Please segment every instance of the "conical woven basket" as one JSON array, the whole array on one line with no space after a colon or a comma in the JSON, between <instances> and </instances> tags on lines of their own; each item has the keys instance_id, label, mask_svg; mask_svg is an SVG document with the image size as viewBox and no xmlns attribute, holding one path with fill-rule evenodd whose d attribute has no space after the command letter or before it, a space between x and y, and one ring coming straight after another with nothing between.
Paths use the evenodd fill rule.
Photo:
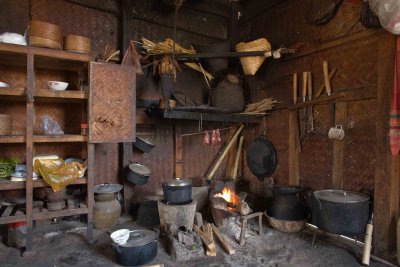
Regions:
<instances>
[{"instance_id":1,"label":"conical woven basket","mask_svg":"<svg viewBox=\"0 0 400 267\"><path fill-rule=\"evenodd\" d=\"M271 50L271 46L269 42L265 38L261 38L248 43L242 42L236 45L235 48L237 52L263 51L269 51ZM263 63L266 57L262 56L256 56L254 57L240 57L241 64L245 75L254 75Z\"/></svg>"}]
</instances>

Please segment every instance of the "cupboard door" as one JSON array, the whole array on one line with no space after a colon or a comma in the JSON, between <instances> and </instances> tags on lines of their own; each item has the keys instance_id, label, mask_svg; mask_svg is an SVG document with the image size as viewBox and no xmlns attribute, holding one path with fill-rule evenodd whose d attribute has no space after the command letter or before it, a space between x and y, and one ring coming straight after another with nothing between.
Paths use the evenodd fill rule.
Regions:
<instances>
[{"instance_id":1,"label":"cupboard door","mask_svg":"<svg viewBox=\"0 0 400 267\"><path fill-rule=\"evenodd\" d=\"M135 140L136 117L135 110L136 97L135 78L136 76L134 67L130 66L125 66L114 64L92 62L90 66L90 88L89 111L89 142L95 143L110 142L131 142Z\"/></svg>"}]
</instances>

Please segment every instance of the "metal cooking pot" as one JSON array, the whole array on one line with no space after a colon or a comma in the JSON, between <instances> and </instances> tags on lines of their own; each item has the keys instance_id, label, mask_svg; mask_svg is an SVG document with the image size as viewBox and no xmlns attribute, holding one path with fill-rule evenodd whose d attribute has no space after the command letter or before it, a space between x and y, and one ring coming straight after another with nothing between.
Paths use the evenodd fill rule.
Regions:
<instances>
[{"instance_id":1,"label":"metal cooking pot","mask_svg":"<svg viewBox=\"0 0 400 267\"><path fill-rule=\"evenodd\" d=\"M304 207L300 203L298 193L304 190L304 188L299 186L274 186L273 190L274 194L274 201L270 212L271 216L279 220L283 220L296 221L304 220L307 216Z\"/></svg>"},{"instance_id":2,"label":"metal cooking pot","mask_svg":"<svg viewBox=\"0 0 400 267\"><path fill-rule=\"evenodd\" d=\"M157 256L157 244L158 232L154 230L133 230L130 234L128 241L124 244L120 245L113 243L112 246L115 252L116 258L117 263L126 266L137 266L149 263L151 261Z\"/></svg>"},{"instance_id":3,"label":"metal cooking pot","mask_svg":"<svg viewBox=\"0 0 400 267\"><path fill-rule=\"evenodd\" d=\"M164 201L170 204L183 204L190 203L192 200L192 184L191 180L184 180L177 178L176 179L168 182L162 185L164 196Z\"/></svg>"},{"instance_id":4,"label":"metal cooking pot","mask_svg":"<svg viewBox=\"0 0 400 267\"><path fill-rule=\"evenodd\" d=\"M144 139L142 139L138 137L136 137L136 141L134 143L133 141L133 146L137 149L145 153L150 152L155 146L150 142Z\"/></svg>"},{"instance_id":5,"label":"metal cooking pot","mask_svg":"<svg viewBox=\"0 0 400 267\"><path fill-rule=\"evenodd\" d=\"M127 178L128 181L134 184L142 185L147 183L151 172L146 166L136 163L131 163L133 164L129 164L129 169L128 173Z\"/></svg>"},{"instance_id":6,"label":"metal cooking pot","mask_svg":"<svg viewBox=\"0 0 400 267\"><path fill-rule=\"evenodd\" d=\"M369 196L359 193L341 190L322 190L313 192L312 201L312 222L320 229L333 234L347 235L352 236L364 233L368 221L369 213Z\"/></svg>"}]
</instances>

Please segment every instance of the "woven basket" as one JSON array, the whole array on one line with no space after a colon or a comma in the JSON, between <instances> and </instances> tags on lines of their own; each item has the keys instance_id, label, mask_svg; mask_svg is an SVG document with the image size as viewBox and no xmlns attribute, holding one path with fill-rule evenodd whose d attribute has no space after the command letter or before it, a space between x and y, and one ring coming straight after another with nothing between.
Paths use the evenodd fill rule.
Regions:
<instances>
[{"instance_id":1,"label":"woven basket","mask_svg":"<svg viewBox=\"0 0 400 267\"><path fill-rule=\"evenodd\" d=\"M66 35L64 38L64 44L63 42L64 50L85 53L90 53L91 49L91 44L90 39L82 36L72 35Z\"/></svg>"},{"instance_id":2,"label":"woven basket","mask_svg":"<svg viewBox=\"0 0 400 267\"><path fill-rule=\"evenodd\" d=\"M269 51L271 50L271 46L269 42L265 38L261 38L254 41L246 43L242 42L236 45L235 48L237 52L263 51ZM240 57L241 64L245 75L254 75L260 67L266 58L263 56L256 56L254 57Z\"/></svg>"},{"instance_id":3,"label":"woven basket","mask_svg":"<svg viewBox=\"0 0 400 267\"><path fill-rule=\"evenodd\" d=\"M62 42L62 28L57 25L37 20L32 20L30 21L29 32L29 36L32 36L46 38L61 44Z\"/></svg>"},{"instance_id":4,"label":"woven basket","mask_svg":"<svg viewBox=\"0 0 400 267\"><path fill-rule=\"evenodd\" d=\"M11 135L12 133L12 117L9 115L4 114L0 114L0 135Z\"/></svg>"},{"instance_id":5,"label":"woven basket","mask_svg":"<svg viewBox=\"0 0 400 267\"><path fill-rule=\"evenodd\" d=\"M53 40L41 37L33 36L29 36L29 45L34 46L45 47L47 48L62 49L62 44Z\"/></svg>"}]
</instances>

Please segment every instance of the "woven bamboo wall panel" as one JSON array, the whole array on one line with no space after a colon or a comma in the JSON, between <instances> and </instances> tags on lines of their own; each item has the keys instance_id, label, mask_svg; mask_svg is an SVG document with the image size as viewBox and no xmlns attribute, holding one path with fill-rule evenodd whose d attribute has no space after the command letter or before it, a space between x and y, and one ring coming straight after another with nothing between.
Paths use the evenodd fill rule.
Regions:
<instances>
[{"instance_id":1,"label":"woven bamboo wall panel","mask_svg":"<svg viewBox=\"0 0 400 267\"><path fill-rule=\"evenodd\" d=\"M31 0L31 18L34 19L46 21L61 26L65 35L71 34L84 36L90 38L92 45L92 54L96 55L103 52L106 45L110 45L114 49L118 49L118 18L116 14L100 11L65 1L59 0Z\"/></svg>"},{"instance_id":2,"label":"woven bamboo wall panel","mask_svg":"<svg viewBox=\"0 0 400 267\"><path fill-rule=\"evenodd\" d=\"M8 84L12 87L22 88L26 87L26 68L22 67L17 67L2 65L0 65L0 81L4 82Z\"/></svg>"},{"instance_id":3,"label":"woven bamboo wall panel","mask_svg":"<svg viewBox=\"0 0 400 267\"><path fill-rule=\"evenodd\" d=\"M26 130L26 106L25 102L15 102L7 100L3 99L5 100L0 101L0 114L6 114L11 116L12 118L12 134L15 135L21 135L25 134Z\"/></svg>"},{"instance_id":4,"label":"woven bamboo wall panel","mask_svg":"<svg viewBox=\"0 0 400 267\"><path fill-rule=\"evenodd\" d=\"M179 10L176 23L177 27L197 34L210 36L216 39L227 39L228 24L228 20L227 18L211 14L204 13L200 16L198 11L182 6ZM145 0L143 1L132 1L132 12L131 14L133 18L148 21L153 21L158 24L166 25L172 28L173 27L173 10L168 11L161 8L162 3L157 4L154 0ZM172 33L172 30L168 31Z\"/></svg>"},{"instance_id":5,"label":"woven bamboo wall panel","mask_svg":"<svg viewBox=\"0 0 400 267\"><path fill-rule=\"evenodd\" d=\"M122 182L119 178L118 171L119 171L118 158L118 144L112 143L103 143L101 144L96 144L95 151L95 157L94 184L109 183L118 183L122 184ZM123 179L123 177L120 178Z\"/></svg>"},{"instance_id":6,"label":"woven bamboo wall panel","mask_svg":"<svg viewBox=\"0 0 400 267\"><path fill-rule=\"evenodd\" d=\"M129 66L124 66L113 64L91 63L90 70L91 81L90 100L89 129L89 135L90 142L132 142L135 138L135 112L134 108L135 98L135 75L134 68Z\"/></svg>"},{"instance_id":7,"label":"woven bamboo wall panel","mask_svg":"<svg viewBox=\"0 0 400 267\"><path fill-rule=\"evenodd\" d=\"M273 96L283 103L289 104L293 103L292 74L297 72L299 76L299 81L298 85L301 90L302 71L311 71L313 75L313 83L314 91L323 84L323 75L322 64L323 60L328 60L330 70L336 68L337 72L331 81L333 93L348 90L372 90L376 87L378 58L377 57L377 48L378 36L368 39L362 39L358 41L303 57L287 61L265 64L259 70L256 77L247 78L247 86L250 90L250 96L253 102L268 96Z\"/></svg>"},{"instance_id":8,"label":"woven bamboo wall panel","mask_svg":"<svg viewBox=\"0 0 400 267\"><path fill-rule=\"evenodd\" d=\"M345 140L344 165L344 186L346 190L359 191L367 191L372 192L374 187L375 170L376 144L375 131L376 133L375 118L377 117L376 108L376 100L367 100L369 101L351 102L348 106L348 116L346 136Z\"/></svg>"},{"instance_id":9,"label":"woven bamboo wall panel","mask_svg":"<svg viewBox=\"0 0 400 267\"><path fill-rule=\"evenodd\" d=\"M311 0L287 0L261 14L260 16L255 16L253 11L248 12L244 11L245 16L243 21L248 21L242 25L241 30L242 39L247 39L265 37L270 41L273 47L278 47L282 45L287 46L291 46L297 44L303 47L324 41L342 37L355 32L359 32L365 29L359 21L361 10L361 4L356 5L343 1L334 18L324 25L311 25L306 23L305 16L306 12ZM257 1L259 5L264 5L263 1ZM255 12L260 12L261 8Z\"/></svg>"},{"instance_id":10,"label":"woven bamboo wall panel","mask_svg":"<svg viewBox=\"0 0 400 267\"><path fill-rule=\"evenodd\" d=\"M41 103L37 102L39 103L35 103L35 115L34 134L43 134L43 130L42 119L43 116L48 116L52 119L56 121L61 127L65 134L80 134L80 124L86 122L84 119L86 112L85 108L85 104L77 103Z\"/></svg>"},{"instance_id":11,"label":"woven bamboo wall panel","mask_svg":"<svg viewBox=\"0 0 400 267\"><path fill-rule=\"evenodd\" d=\"M29 1L25 0L15 0L11 1L7 0L0 0L0 16L1 20L0 27L0 33L7 32L13 32L18 33L24 35L25 30L26 30L29 23Z\"/></svg>"},{"instance_id":12,"label":"woven bamboo wall panel","mask_svg":"<svg viewBox=\"0 0 400 267\"><path fill-rule=\"evenodd\" d=\"M26 149L25 144L1 144L0 147L0 158L5 157L16 157L18 160L18 162L22 163L26 161Z\"/></svg>"},{"instance_id":13,"label":"woven bamboo wall panel","mask_svg":"<svg viewBox=\"0 0 400 267\"><path fill-rule=\"evenodd\" d=\"M174 150L173 127L170 125L156 125L158 126L143 128L138 128L138 136L147 140L154 144L156 146L148 153L141 153L135 149L133 152L132 162L137 162L146 166L151 170L151 174L147 184L133 187L131 196L132 195L135 200L139 199L143 196L150 194L154 194L161 189L160 182L165 182L170 180L173 178L174 170Z\"/></svg>"}]
</instances>

